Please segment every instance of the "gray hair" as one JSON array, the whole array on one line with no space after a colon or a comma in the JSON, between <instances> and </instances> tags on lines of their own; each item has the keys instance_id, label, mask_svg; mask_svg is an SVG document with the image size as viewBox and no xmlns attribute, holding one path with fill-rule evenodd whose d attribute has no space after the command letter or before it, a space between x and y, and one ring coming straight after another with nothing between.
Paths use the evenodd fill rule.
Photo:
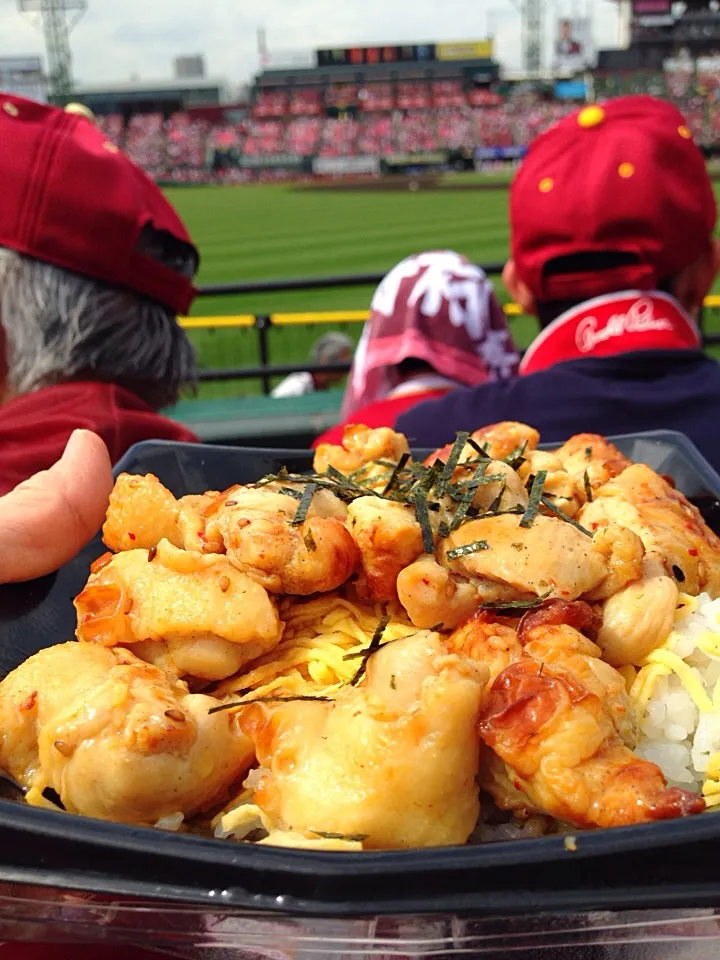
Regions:
<instances>
[{"instance_id":1,"label":"gray hair","mask_svg":"<svg viewBox=\"0 0 720 960\"><path fill-rule=\"evenodd\" d=\"M155 302L123 289L116 288L0 247L0 323L4 331L8 388L16 395L26 394L47 386L73 380L86 379L113 383L129 389L156 410L176 402L183 386L195 387L196 371L193 347L171 311Z\"/></svg>"},{"instance_id":2,"label":"gray hair","mask_svg":"<svg viewBox=\"0 0 720 960\"><path fill-rule=\"evenodd\" d=\"M337 332L330 332L317 340L313 346L311 353L311 360L317 364L327 364L343 362L343 358L354 353L354 344L350 336Z\"/></svg>"}]
</instances>

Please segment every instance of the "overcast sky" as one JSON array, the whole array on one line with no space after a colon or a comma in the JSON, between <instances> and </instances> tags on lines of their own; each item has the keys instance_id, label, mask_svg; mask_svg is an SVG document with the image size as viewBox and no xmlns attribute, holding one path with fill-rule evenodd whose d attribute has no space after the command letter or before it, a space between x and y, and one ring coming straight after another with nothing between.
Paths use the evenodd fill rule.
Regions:
<instances>
[{"instance_id":1,"label":"overcast sky","mask_svg":"<svg viewBox=\"0 0 720 960\"><path fill-rule=\"evenodd\" d=\"M180 54L204 53L210 73L235 83L249 79L258 70L257 29L266 29L268 46L271 51L360 44L479 39L494 30L498 60L512 69L521 66L520 20L511 0L282 0L122 0L89 0L89 10L72 34L75 75L78 83L170 78L173 58ZM596 42L601 46L617 46L618 24L615 5L607 0L548 0L548 41L552 23L562 16L592 12ZM0 0L0 55L44 53L42 36L29 18L18 13L16 0Z\"/></svg>"}]
</instances>

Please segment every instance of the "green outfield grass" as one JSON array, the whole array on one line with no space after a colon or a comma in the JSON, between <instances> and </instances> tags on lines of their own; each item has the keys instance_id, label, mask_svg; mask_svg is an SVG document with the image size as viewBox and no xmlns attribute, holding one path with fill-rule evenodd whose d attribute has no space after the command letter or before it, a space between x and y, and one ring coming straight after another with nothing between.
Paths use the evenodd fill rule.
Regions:
<instances>
[{"instance_id":1,"label":"green outfield grass","mask_svg":"<svg viewBox=\"0 0 720 960\"><path fill-rule=\"evenodd\" d=\"M453 248L479 264L504 261L508 250L507 190L465 190L453 188L479 178L472 174L445 178L446 189L434 191L322 192L277 185L238 186L168 189L167 194L183 216L202 253L200 284L386 271L405 256L427 249ZM360 287L197 299L193 316L368 308L373 288ZM192 331L202 366L211 367L254 365L259 362L255 334L250 330ZM272 363L301 362L315 339L330 327L282 327L271 332L270 347ZM259 387L246 381L202 387L204 397L236 395L258 391ZM518 345L525 347L536 333L535 322L527 317L511 321ZM340 327L356 337L360 334L360 323ZM495 289L502 300L508 299L498 277ZM720 315L712 319L713 326L720 331Z\"/></svg>"}]
</instances>

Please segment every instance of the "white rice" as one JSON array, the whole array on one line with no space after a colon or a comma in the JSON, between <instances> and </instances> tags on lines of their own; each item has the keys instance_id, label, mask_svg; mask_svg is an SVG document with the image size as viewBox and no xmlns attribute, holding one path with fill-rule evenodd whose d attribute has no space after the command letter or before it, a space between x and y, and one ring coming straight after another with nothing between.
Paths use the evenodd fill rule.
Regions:
<instances>
[{"instance_id":1,"label":"white rice","mask_svg":"<svg viewBox=\"0 0 720 960\"><path fill-rule=\"evenodd\" d=\"M709 806L720 800L720 755L720 720L720 602L704 594L696 598L682 597L673 632L659 650L652 653L641 667L630 691L638 709L640 734L636 754L659 765L670 784L704 793Z\"/></svg>"}]
</instances>

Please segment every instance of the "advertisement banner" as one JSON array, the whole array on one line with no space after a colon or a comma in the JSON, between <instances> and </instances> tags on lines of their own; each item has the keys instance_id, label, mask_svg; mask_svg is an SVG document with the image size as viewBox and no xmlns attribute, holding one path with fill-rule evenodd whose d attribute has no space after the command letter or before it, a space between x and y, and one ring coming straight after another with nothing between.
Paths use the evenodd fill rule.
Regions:
<instances>
[{"instance_id":1,"label":"advertisement banner","mask_svg":"<svg viewBox=\"0 0 720 960\"><path fill-rule=\"evenodd\" d=\"M566 75L578 73L595 64L595 52L592 34L592 22L590 18L563 18L558 20L554 46L554 60L553 65L556 72Z\"/></svg>"},{"instance_id":2,"label":"advertisement banner","mask_svg":"<svg viewBox=\"0 0 720 960\"><path fill-rule=\"evenodd\" d=\"M386 157L385 161L388 166L395 167L413 167L439 165L447 163L448 157L447 151L440 151L432 153L404 154L393 154Z\"/></svg>"},{"instance_id":3,"label":"advertisement banner","mask_svg":"<svg viewBox=\"0 0 720 960\"><path fill-rule=\"evenodd\" d=\"M378 157L370 156L351 157L317 157L313 159L312 166L313 174L320 176L357 175L377 174L380 170L380 162Z\"/></svg>"},{"instance_id":4,"label":"advertisement banner","mask_svg":"<svg viewBox=\"0 0 720 960\"><path fill-rule=\"evenodd\" d=\"M254 155L248 154L242 156L239 163L240 167L248 169L262 169L273 168L298 169L302 167L304 162L304 156L292 154L262 155Z\"/></svg>"},{"instance_id":5,"label":"advertisement banner","mask_svg":"<svg viewBox=\"0 0 720 960\"><path fill-rule=\"evenodd\" d=\"M438 43L436 47L436 59L440 61L450 61L484 59L491 59L493 55L493 41L489 39L474 41L465 41Z\"/></svg>"}]
</instances>

